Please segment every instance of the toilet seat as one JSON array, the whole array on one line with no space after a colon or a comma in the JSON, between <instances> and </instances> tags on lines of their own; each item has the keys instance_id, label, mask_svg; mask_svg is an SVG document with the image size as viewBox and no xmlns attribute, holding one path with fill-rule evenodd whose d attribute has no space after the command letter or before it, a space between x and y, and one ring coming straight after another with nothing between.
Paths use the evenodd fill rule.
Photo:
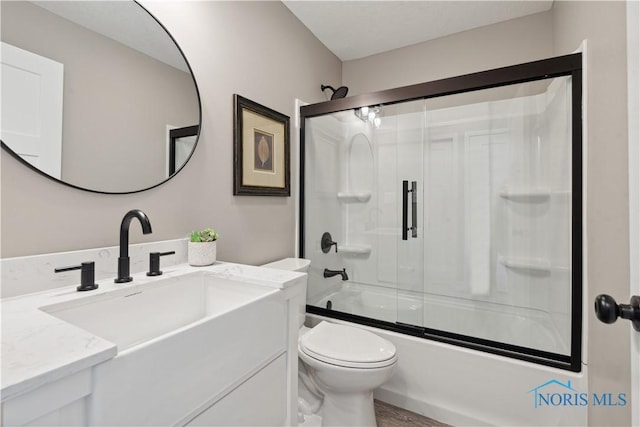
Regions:
<instances>
[{"instance_id":1,"label":"toilet seat","mask_svg":"<svg viewBox=\"0 0 640 427\"><path fill-rule=\"evenodd\" d=\"M385 367L394 364L397 359L395 346L390 342L366 330L323 321L302 336L299 341L299 349L308 356L323 362L343 367L369 369Z\"/></svg>"}]
</instances>

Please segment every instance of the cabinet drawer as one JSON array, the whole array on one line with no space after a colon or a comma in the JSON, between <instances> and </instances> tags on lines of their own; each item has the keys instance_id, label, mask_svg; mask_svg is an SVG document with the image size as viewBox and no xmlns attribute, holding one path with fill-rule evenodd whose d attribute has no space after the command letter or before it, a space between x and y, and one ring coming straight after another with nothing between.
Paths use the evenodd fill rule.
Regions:
<instances>
[{"instance_id":1,"label":"cabinet drawer","mask_svg":"<svg viewBox=\"0 0 640 427\"><path fill-rule=\"evenodd\" d=\"M286 355L283 354L264 368L196 417L186 425L190 426L283 426L286 418Z\"/></svg>"}]
</instances>

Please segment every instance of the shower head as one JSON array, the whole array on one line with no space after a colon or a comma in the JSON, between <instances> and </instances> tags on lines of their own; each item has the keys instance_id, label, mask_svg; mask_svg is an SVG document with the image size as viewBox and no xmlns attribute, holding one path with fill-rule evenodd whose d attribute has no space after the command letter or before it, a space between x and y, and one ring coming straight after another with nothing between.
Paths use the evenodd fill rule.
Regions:
<instances>
[{"instance_id":1,"label":"shower head","mask_svg":"<svg viewBox=\"0 0 640 427\"><path fill-rule=\"evenodd\" d=\"M321 90L324 91L327 89L329 89L333 92L331 96L331 100L342 98L346 97L346 96L348 92L348 87L344 86L338 87L340 88L335 89L331 86L327 85L321 85Z\"/></svg>"}]
</instances>

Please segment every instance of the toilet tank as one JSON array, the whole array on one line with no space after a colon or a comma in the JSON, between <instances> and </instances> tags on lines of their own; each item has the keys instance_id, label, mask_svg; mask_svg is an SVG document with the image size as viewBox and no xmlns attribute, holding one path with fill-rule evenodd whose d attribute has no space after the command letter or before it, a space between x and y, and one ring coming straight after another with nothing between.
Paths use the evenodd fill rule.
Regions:
<instances>
[{"instance_id":1,"label":"toilet tank","mask_svg":"<svg viewBox=\"0 0 640 427\"><path fill-rule=\"evenodd\" d=\"M262 265L262 267L307 273L310 265L311 260L300 258L287 258ZM304 280L304 286L300 290L295 297L292 298L293 303L296 304L299 318L298 319L298 326L302 327L304 324L306 312L306 300L307 280Z\"/></svg>"}]
</instances>

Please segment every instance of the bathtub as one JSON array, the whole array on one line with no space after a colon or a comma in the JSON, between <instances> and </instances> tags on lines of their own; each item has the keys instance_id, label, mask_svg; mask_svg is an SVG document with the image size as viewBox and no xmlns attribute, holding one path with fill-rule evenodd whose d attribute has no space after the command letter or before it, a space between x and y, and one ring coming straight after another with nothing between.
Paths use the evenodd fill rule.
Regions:
<instances>
[{"instance_id":1,"label":"bathtub","mask_svg":"<svg viewBox=\"0 0 640 427\"><path fill-rule=\"evenodd\" d=\"M333 310L393 323L398 322L411 325L426 326L433 329L531 348L558 354L569 354L570 337L567 331L560 330L552 315L544 311L476 300L430 294L421 294L414 292L399 291L385 287L346 282L340 289L316 300L313 305L326 308L329 301ZM566 320L561 324L569 324Z\"/></svg>"},{"instance_id":2,"label":"bathtub","mask_svg":"<svg viewBox=\"0 0 640 427\"><path fill-rule=\"evenodd\" d=\"M577 373L425 339L367 326L351 324L371 331L391 341L397 348L399 363L393 378L375 392L375 398L455 426L474 425L496 425L523 426L560 425L571 426L587 424L587 406L571 405L571 399L559 405L540 405L536 399L538 393L560 394L573 393L587 393L586 365L582 365L582 372ZM450 331L455 332L456 324L451 322L452 316L458 320L457 325L468 324L469 315L474 314L474 333L479 337L501 341L506 339L517 345L542 344L546 350L566 352L564 341L550 318L543 313L506 307L502 310L483 309L468 302L459 302L454 316L450 315L452 301L445 298L430 298L427 303L410 295L399 295L393 290L382 288L372 291L370 286L347 283L339 290L318 299L312 304L324 308L330 299L332 310L393 322L421 324L423 313L449 312L447 324ZM307 312L306 324L311 327L323 320L346 324L351 323ZM495 328L499 324L504 325L504 315L509 317L509 328ZM361 286L367 286L366 292L362 292ZM563 385L572 389L567 391Z\"/></svg>"}]
</instances>

